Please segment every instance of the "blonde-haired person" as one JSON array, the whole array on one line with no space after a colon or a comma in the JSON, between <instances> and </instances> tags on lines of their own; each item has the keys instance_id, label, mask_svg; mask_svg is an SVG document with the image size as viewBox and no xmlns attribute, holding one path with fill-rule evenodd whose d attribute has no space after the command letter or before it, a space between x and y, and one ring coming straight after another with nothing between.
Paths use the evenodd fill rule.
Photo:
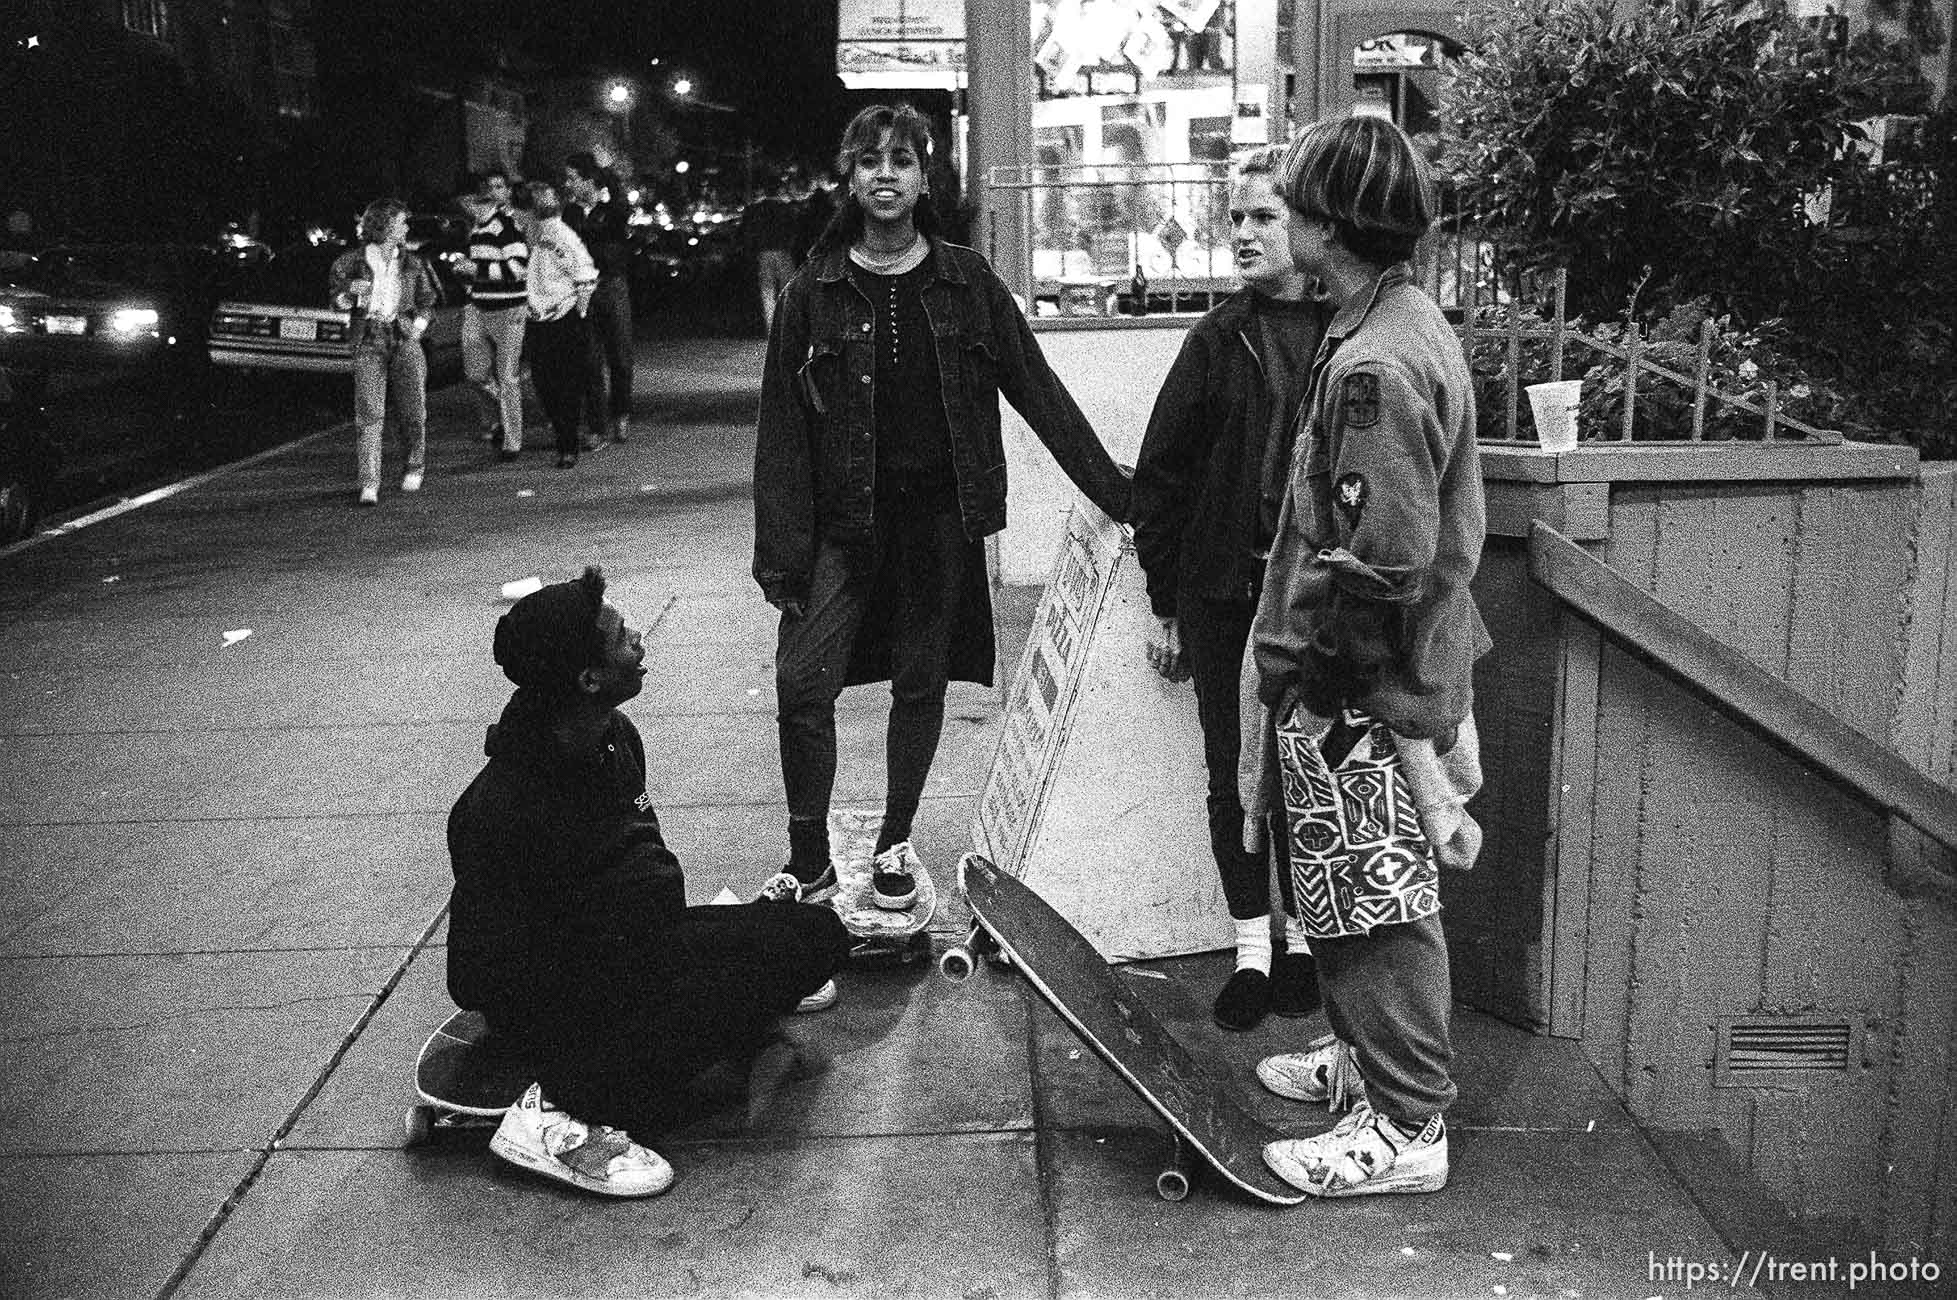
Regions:
<instances>
[{"instance_id":1,"label":"blonde-haired person","mask_svg":"<svg viewBox=\"0 0 1957 1300\"><path fill-rule=\"evenodd\" d=\"M403 493L420 491L425 471L426 433L426 360L421 341L438 298L437 282L419 255L405 248L408 225L407 207L397 199L383 198L367 204L358 221L359 246L341 255L332 265L329 280L331 300L338 309L349 311L357 444L358 504L378 505L383 429L391 416L404 457Z\"/></svg>"},{"instance_id":2,"label":"blonde-haired person","mask_svg":"<svg viewBox=\"0 0 1957 1300\"><path fill-rule=\"evenodd\" d=\"M1270 1143L1264 1156L1276 1173L1308 1194L1331 1197L1439 1190L1449 1175L1444 1113L1452 1102L1449 961L1440 922L1437 863L1473 855L1474 831L1462 805L1479 782L1472 713L1472 664L1492 646L1469 589L1484 539L1485 515L1469 370L1456 334L1406 267L1434 214L1427 165L1396 126L1379 118L1355 117L1314 125L1292 145L1279 175L1294 265L1323 282L1334 310L1313 373L1251 639L1257 694L1320 779L1351 761L1397 755L1412 791L1369 804L1365 843L1318 820L1287 830L1286 846L1333 1039L1259 1062L1258 1078L1280 1096L1351 1109L1327 1134ZM1272 787L1269 773L1244 791L1249 806ZM1400 845L1379 846L1381 824L1405 833Z\"/></svg>"},{"instance_id":3,"label":"blonde-haired person","mask_svg":"<svg viewBox=\"0 0 1957 1300\"><path fill-rule=\"evenodd\" d=\"M600 275L582 239L564 220L562 199L554 184L538 181L526 184L516 198L517 219L528 245L526 346L534 384L554 434L558 469L575 468L579 458L578 426L587 391L591 362L586 318Z\"/></svg>"},{"instance_id":4,"label":"blonde-haired person","mask_svg":"<svg viewBox=\"0 0 1957 1300\"><path fill-rule=\"evenodd\" d=\"M1313 298L1311 280L1292 263L1287 211L1274 186L1283 148L1265 146L1239 159L1228 202L1235 264L1244 286L1192 326L1158 394L1136 464L1134 495L1135 545L1156 619L1146 645L1147 660L1165 679L1192 681L1204 741L1210 845L1236 935L1235 968L1213 1001L1213 1018L1227 1030L1251 1030L1270 1010L1287 1017L1306 1017L1319 1005L1316 976L1303 932L1291 927L1284 953L1274 955L1268 861L1241 844L1242 809L1237 788L1240 738L1239 681L1243 658L1288 475L1294 420L1329 313Z\"/></svg>"},{"instance_id":5,"label":"blonde-haired person","mask_svg":"<svg viewBox=\"0 0 1957 1300\"><path fill-rule=\"evenodd\" d=\"M833 705L845 685L889 680L893 697L886 738L887 800L871 879L878 905L899 910L914 902L917 856L910 844L912 824L941 734L948 677L991 684L995 643L982 539L1005 524L1006 477L998 398L1002 392L1074 482L1110 517L1126 519L1131 486L1048 364L1012 295L979 253L941 239L925 176L933 145L930 122L909 105L874 105L857 114L845 131L837 158L848 192L813 252L779 297L764 365L755 468L755 579L780 617L776 658L779 740L789 819L790 860L768 888L780 898L808 897L835 884L825 827L838 759Z\"/></svg>"}]
</instances>

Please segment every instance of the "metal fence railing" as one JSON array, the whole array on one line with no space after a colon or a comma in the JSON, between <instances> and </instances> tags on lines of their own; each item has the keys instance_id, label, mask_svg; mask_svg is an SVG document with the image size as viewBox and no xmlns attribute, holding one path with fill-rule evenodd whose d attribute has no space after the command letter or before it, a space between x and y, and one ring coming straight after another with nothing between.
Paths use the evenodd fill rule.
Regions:
<instances>
[{"instance_id":1,"label":"metal fence railing","mask_svg":"<svg viewBox=\"0 0 1957 1300\"><path fill-rule=\"evenodd\" d=\"M1787 443L1839 444L1842 435L1805 422L1788 411L1779 386L1769 379L1732 392L1714 380L1714 359L1728 342L1709 318L1691 340L1647 338L1637 326L1587 327L1566 318L1567 273L1536 273L1510 265L1469 219L1455 189L1444 183L1438 200L1442 216L1414 255L1414 275L1455 323L1475 376L1482 441L1534 446L1534 423L1525 398L1527 386L1581 375L1586 381L1578 428L1585 441L1658 442L1743 439ZM1137 165L999 167L989 173L989 253L1014 226L1029 252L1023 283L1013 286L1036 316L1095 317L1201 315L1238 289L1229 222L1229 168L1223 162Z\"/></svg>"}]
</instances>

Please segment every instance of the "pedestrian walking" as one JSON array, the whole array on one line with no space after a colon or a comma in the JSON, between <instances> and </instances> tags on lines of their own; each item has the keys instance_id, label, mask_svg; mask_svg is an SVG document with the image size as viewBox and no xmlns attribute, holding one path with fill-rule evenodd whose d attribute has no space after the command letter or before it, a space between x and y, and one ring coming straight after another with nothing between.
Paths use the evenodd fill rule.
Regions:
<instances>
[{"instance_id":1,"label":"pedestrian walking","mask_svg":"<svg viewBox=\"0 0 1957 1300\"><path fill-rule=\"evenodd\" d=\"M979 253L941 240L923 175L933 144L928 120L908 105L876 105L857 113L844 134L838 159L848 190L826 234L780 298L766 355L756 451L754 577L780 615L776 656L778 735L789 818L790 861L775 883L792 896L807 897L834 884L825 827L836 770L835 700L845 685L889 680L893 694L886 735L886 802L871 874L881 904L899 908L916 887L912 826L941 734L947 679L992 682L995 642L982 539L1005 525L1005 463L998 400L1002 391L1074 482L1110 517L1126 519L1130 486L1048 364L1009 291Z\"/></svg>"},{"instance_id":2,"label":"pedestrian walking","mask_svg":"<svg viewBox=\"0 0 1957 1300\"><path fill-rule=\"evenodd\" d=\"M587 333L590 356L586 377L584 450L591 451L629 439L634 381L633 323L628 281L629 263L628 224L622 184L616 174L600 166L592 154L581 152L571 155L564 165L566 224L582 238L599 274L587 315Z\"/></svg>"},{"instance_id":3,"label":"pedestrian walking","mask_svg":"<svg viewBox=\"0 0 1957 1300\"><path fill-rule=\"evenodd\" d=\"M1369 116L1314 125L1292 145L1279 177L1294 264L1322 281L1335 312L1317 356L1251 637L1257 695L1275 719L1287 827L1283 840L1299 915L1309 933L1332 1038L1260 1061L1257 1077L1278 1095L1348 1109L1329 1133L1269 1143L1265 1161L1300 1191L1327 1197L1439 1190L1449 1175L1444 1113L1452 1102L1449 960L1439 918L1438 861L1470 862L1480 839L1462 806L1479 781L1472 713L1472 664L1492 646L1470 590L1486 531L1472 388L1461 344L1434 301L1413 282L1407 264L1435 211L1427 165L1395 125ZM1274 783L1269 773L1245 802L1254 807Z\"/></svg>"},{"instance_id":4,"label":"pedestrian walking","mask_svg":"<svg viewBox=\"0 0 1957 1300\"><path fill-rule=\"evenodd\" d=\"M666 844L646 783L645 740L618 706L640 693L645 675L642 634L607 600L602 572L588 567L579 579L544 587L518 601L496 624L493 658L517 688L485 741L487 763L454 805L447 827L454 881L448 943L448 987L458 1006L484 1013L493 1034L535 1068L537 1080L502 1120L491 1149L510 1162L593 1192L618 1196L657 1195L674 1181L671 1165L637 1138L650 1140L686 1117L692 1081L721 1061L743 1066L784 1015L834 1004L833 981L851 942L837 914L827 907L778 904L687 907L682 866Z\"/></svg>"},{"instance_id":5,"label":"pedestrian walking","mask_svg":"<svg viewBox=\"0 0 1957 1300\"><path fill-rule=\"evenodd\" d=\"M585 397L590 360L584 319L599 275L580 238L563 222L561 201L555 187L546 182L529 182L518 197L519 222L530 254L526 272L526 335L532 378L554 433L558 469L573 468L579 459L578 425Z\"/></svg>"},{"instance_id":6,"label":"pedestrian walking","mask_svg":"<svg viewBox=\"0 0 1957 1300\"><path fill-rule=\"evenodd\" d=\"M764 333L771 331L777 300L794 272L798 214L788 197L786 186L778 181L743 209L742 234L754 267L756 288L764 324Z\"/></svg>"},{"instance_id":7,"label":"pedestrian walking","mask_svg":"<svg viewBox=\"0 0 1957 1300\"><path fill-rule=\"evenodd\" d=\"M1305 933L1292 922L1283 954L1274 954L1268 859L1242 845L1243 810L1238 793L1239 687L1243 658L1288 477L1292 429L1328 313L1307 292L1310 281L1291 261L1287 210L1272 185L1284 149L1266 146L1240 160L1233 179L1229 209L1236 269L1245 286L1192 326L1158 395L1138 457L1134 485L1134 539L1156 623L1144 647L1148 661L1165 679L1192 680L1204 745L1210 842L1236 936L1235 968L1213 1002L1213 1017L1223 1028L1248 1031L1272 1011L1291 1018L1308 1015L1318 1006L1317 979Z\"/></svg>"},{"instance_id":8,"label":"pedestrian walking","mask_svg":"<svg viewBox=\"0 0 1957 1300\"><path fill-rule=\"evenodd\" d=\"M358 222L359 245L334 260L329 277L331 299L339 309L348 310L355 411L358 503L367 506L378 505L385 425L392 420L404 460L401 492L418 493L424 481L426 444L426 359L421 342L439 294L434 277L419 255L405 248L408 226L406 206L398 200L383 197L367 205Z\"/></svg>"},{"instance_id":9,"label":"pedestrian walking","mask_svg":"<svg viewBox=\"0 0 1957 1300\"><path fill-rule=\"evenodd\" d=\"M467 258L459 264L467 284L468 295L461 321L461 352L465 378L475 392L485 439L497 447L500 460L513 461L520 455L523 438L523 398L520 375L526 317L528 247L511 207L511 192L508 174L496 168L479 174L463 205L472 219Z\"/></svg>"}]
</instances>

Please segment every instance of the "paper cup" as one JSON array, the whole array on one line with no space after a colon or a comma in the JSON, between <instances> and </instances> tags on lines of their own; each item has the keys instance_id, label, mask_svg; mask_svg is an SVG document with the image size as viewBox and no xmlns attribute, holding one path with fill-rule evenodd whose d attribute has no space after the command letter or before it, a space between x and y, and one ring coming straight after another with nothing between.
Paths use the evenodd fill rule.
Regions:
<instances>
[{"instance_id":1,"label":"paper cup","mask_svg":"<svg viewBox=\"0 0 1957 1300\"><path fill-rule=\"evenodd\" d=\"M1564 452L1575 450L1577 443L1577 421L1582 385L1581 379L1531 385L1527 389L1540 446L1547 451Z\"/></svg>"},{"instance_id":2,"label":"paper cup","mask_svg":"<svg viewBox=\"0 0 1957 1300\"><path fill-rule=\"evenodd\" d=\"M501 588L501 599L513 602L542 589L543 584L538 577L533 576L504 583Z\"/></svg>"}]
</instances>

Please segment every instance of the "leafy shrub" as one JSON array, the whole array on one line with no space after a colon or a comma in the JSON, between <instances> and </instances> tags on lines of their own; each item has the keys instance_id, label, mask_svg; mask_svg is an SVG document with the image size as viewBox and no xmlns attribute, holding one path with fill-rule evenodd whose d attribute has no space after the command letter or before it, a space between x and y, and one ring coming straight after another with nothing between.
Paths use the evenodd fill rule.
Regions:
<instances>
[{"instance_id":1,"label":"leafy shrub","mask_svg":"<svg viewBox=\"0 0 1957 1300\"><path fill-rule=\"evenodd\" d=\"M1850 84L1825 67L1816 41L1775 9L1735 9L1714 0L1654 0L1621 13L1612 0L1471 0L1466 51L1454 66L1447 160L1469 212L1500 245L1523 264L1570 266L1573 309L1599 316L1616 314L1648 267L1661 271L1656 297L1677 302L1719 285L1733 299L1771 292L1791 279L1818 235L1804 212L1803 198L1821 193L1850 167L1841 146L1851 137Z\"/></svg>"},{"instance_id":2,"label":"leafy shrub","mask_svg":"<svg viewBox=\"0 0 1957 1300\"><path fill-rule=\"evenodd\" d=\"M1950 99L1930 117L1917 150L1871 169L1849 145L1861 134L1851 121L1874 108L1916 103L1912 70L1889 44L1865 40L1831 63L1817 39L1788 20L1778 0L1742 9L1718 0L1654 0L1619 14L1610 0L1471 0L1468 48L1456 66L1444 167L1453 175L1463 209L1513 269L1568 268L1571 312L1598 321L1639 320L1658 360L1695 342L1666 321L1714 314L1729 322L1713 366L1727 392L1757 387L1749 373L1776 378L1789 415L1863 439L1909 441L1933 457L1957 454L1957 116ZM1658 436L1678 436L1674 386L1648 376L1640 381L1638 420ZM1586 401L1622 407L1622 364L1604 368ZM1741 414L1730 429L1708 417L1708 436L1741 436L1759 417Z\"/></svg>"}]
</instances>

